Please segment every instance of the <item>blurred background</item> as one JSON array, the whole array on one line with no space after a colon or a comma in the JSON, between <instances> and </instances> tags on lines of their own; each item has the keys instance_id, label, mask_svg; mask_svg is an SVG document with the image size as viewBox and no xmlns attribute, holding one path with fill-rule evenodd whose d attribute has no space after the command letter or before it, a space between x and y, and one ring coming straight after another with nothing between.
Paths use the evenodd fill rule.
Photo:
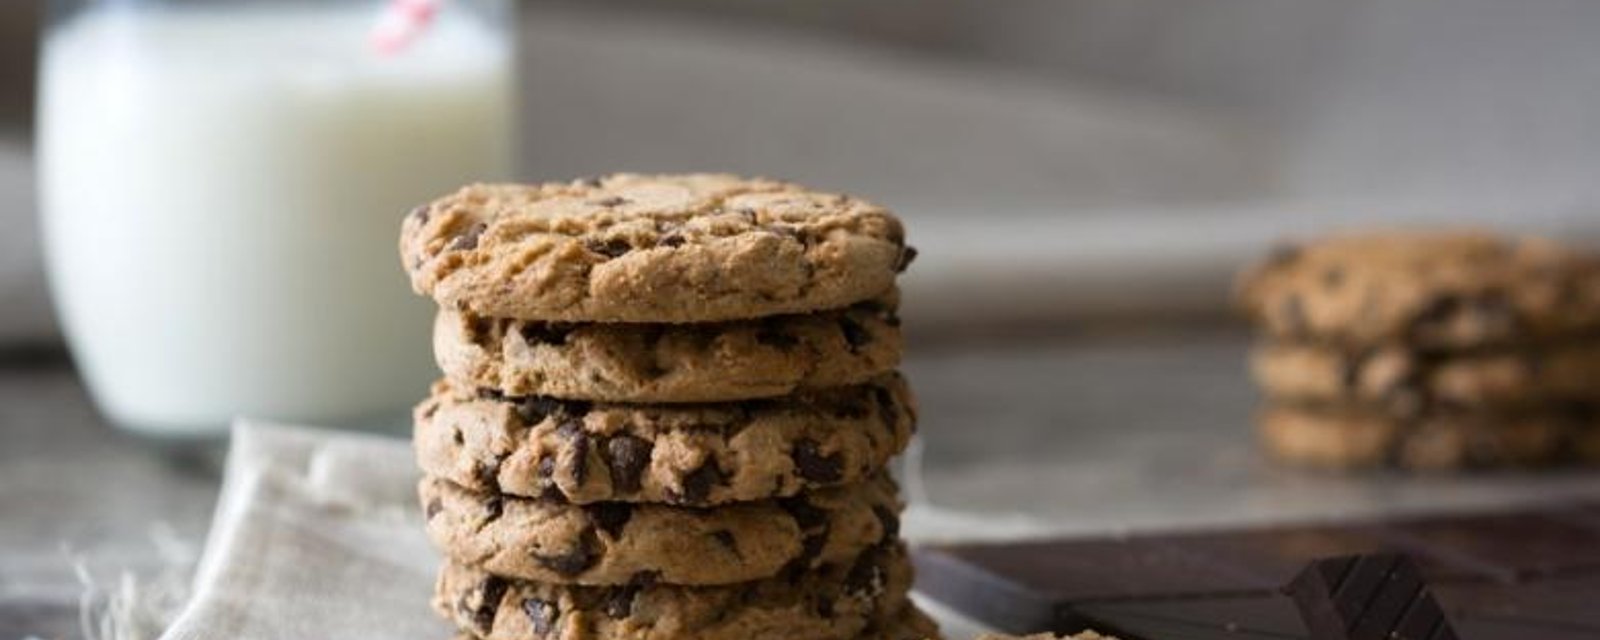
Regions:
<instances>
[{"instance_id":1,"label":"blurred background","mask_svg":"<svg viewBox=\"0 0 1600 640\"><path fill-rule=\"evenodd\" d=\"M1460 223L1554 235L1588 246L1600 237L1600 3L1582 0L1349 0L1337 3L1254 0L818 0L780 3L733 0L526 0L504 27L514 34L512 177L536 181L621 171L727 171L776 177L868 197L901 213L922 256L903 281L912 351L906 367L921 393L924 446L911 456L913 497L953 509L1012 513L1021 532L1039 517L1085 529L1479 504L1511 497L1593 489L1587 476L1397 481L1375 485L1282 473L1257 461L1248 426L1254 395L1243 371L1248 335L1229 309L1231 276L1278 240L1346 227ZM78 587L54 554L61 544L110 547L121 562L149 561L142 547L119 545L159 522L190 542L203 536L215 482L149 453L144 442L107 429L64 349L62 325L47 292L35 152L43 1L0 2L0 499L0 613L32 616L24 623L59 625ZM170 242L183 227L140 227L132 209L113 235L64 223L53 236L67 247ZM374 259L361 258L393 296L409 295L391 247L402 206L371 213ZM412 366L398 395L420 398L429 370L426 339L417 338ZM123 345L143 340L114 314L100 319L98 335ZM120 155L100 176L137 184L147 168ZM342 322L335 305L287 310L295 320ZM63 102L82 123L104 114L93 98ZM325 369L343 377L330 358L291 362L284 374ZM337 243L284 259L298 264L344 251ZM438 150L420 138L411 148L372 157L425 156ZM360 127L358 120L323 124L322 136ZM335 393L358 384L346 376L317 386ZM396 124L388 136L373 147L405 140L410 130ZM240 311L247 318L279 311L267 302ZM212 134L219 150L239 141L220 128ZM375 101L361 114L384 118L389 106ZM80 129L61 117L60 141ZM158 137L150 156L170 160Z\"/></svg>"},{"instance_id":2,"label":"blurred background","mask_svg":"<svg viewBox=\"0 0 1600 640\"><path fill-rule=\"evenodd\" d=\"M619 170L715 169L775 176L870 196L904 213L927 257L909 286L949 293L910 297L925 332L1009 320L1036 321L1128 311L1216 313L1223 303L1227 273L1270 237L1343 224L1429 219L1473 219L1542 231L1593 232L1600 148L1597 5L1581 1L1430 0L1287 3L1265 0L1135 1L1037 0L909 0L778 2L521 2L518 175L527 179L560 178ZM6 230L0 255L0 341L46 343L56 340L40 274L28 153L40 3L23 1L0 6L0 211Z\"/></svg>"}]
</instances>

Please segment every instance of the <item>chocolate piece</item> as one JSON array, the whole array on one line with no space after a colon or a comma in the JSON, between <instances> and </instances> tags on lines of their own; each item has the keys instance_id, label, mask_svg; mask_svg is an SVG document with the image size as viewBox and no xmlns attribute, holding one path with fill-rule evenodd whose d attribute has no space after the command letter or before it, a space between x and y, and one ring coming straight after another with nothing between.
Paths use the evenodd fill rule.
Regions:
<instances>
[{"instance_id":1,"label":"chocolate piece","mask_svg":"<svg viewBox=\"0 0 1600 640\"><path fill-rule=\"evenodd\" d=\"M621 257L633 249L632 245L627 240L620 238L614 238L603 242L592 240L585 245L592 252L611 258Z\"/></svg>"},{"instance_id":2,"label":"chocolate piece","mask_svg":"<svg viewBox=\"0 0 1600 640\"><path fill-rule=\"evenodd\" d=\"M649 464L653 450L653 443L627 434L608 439L602 453L608 467L614 491L621 493L633 493L639 491L644 468Z\"/></svg>"},{"instance_id":3,"label":"chocolate piece","mask_svg":"<svg viewBox=\"0 0 1600 640\"><path fill-rule=\"evenodd\" d=\"M817 483L836 483L842 476L842 457L837 453L830 455L822 455L815 440L801 439L795 443L792 453L792 460L799 475L805 480Z\"/></svg>"},{"instance_id":4,"label":"chocolate piece","mask_svg":"<svg viewBox=\"0 0 1600 640\"><path fill-rule=\"evenodd\" d=\"M1013 633L1074 633L1090 627L1130 640L1281 638L1470 638L1477 640L1600 637L1600 505L1584 502L1527 511L1178 534L924 548L914 554L921 592L997 629ZM1305 581L1321 580L1330 599L1315 621L1301 616L1297 603L1281 589L1314 559L1361 554L1361 565L1349 560L1349 574L1333 570L1345 565L1321 563L1317 573L1302 578L1294 593L1307 603L1320 597ZM1343 636L1322 635L1335 618Z\"/></svg>"},{"instance_id":5,"label":"chocolate piece","mask_svg":"<svg viewBox=\"0 0 1600 640\"><path fill-rule=\"evenodd\" d=\"M559 610L555 603L535 598L529 598L522 603L522 610L529 619L531 627L534 633L540 636L548 635L554 628L555 624L559 617Z\"/></svg>"},{"instance_id":6,"label":"chocolate piece","mask_svg":"<svg viewBox=\"0 0 1600 640\"><path fill-rule=\"evenodd\" d=\"M620 538L624 528L633 515L633 505L629 503L597 503L587 507L590 518L598 529L606 533L614 539Z\"/></svg>"},{"instance_id":7,"label":"chocolate piece","mask_svg":"<svg viewBox=\"0 0 1600 640\"><path fill-rule=\"evenodd\" d=\"M564 576L575 576L591 568L599 558L601 551L601 545L594 529L588 529L581 536L576 546L562 553L551 555L534 554L535 559L546 568Z\"/></svg>"},{"instance_id":8,"label":"chocolate piece","mask_svg":"<svg viewBox=\"0 0 1600 640\"><path fill-rule=\"evenodd\" d=\"M460 235L453 239L449 245L447 250L471 250L477 248L481 236L486 230L487 224L480 222L471 225Z\"/></svg>"},{"instance_id":9,"label":"chocolate piece","mask_svg":"<svg viewBox=\"0 0 1600 640\"><path fill-rule=\"evenodd\" d=\"M1284 590L1295 602L1313 640L1454 640L1457 636L1424 583L1419 568L1406 557L1397 553L1335 557L1314 561Z\"/></svg>"},{"instance_id":10,"label":"chocolate piece","mask_svg":"<svg viewBox=\"0 0 1600 640\"><path fill-rule=\"evenodd\" d=\"M687 504L703 504L709 496L713 486L726 483L725 475L716 465L715 460L707 460L702 466L684 476L681 480L681 491L676 497L678 501Z\"/></svg>"}]
</instances>

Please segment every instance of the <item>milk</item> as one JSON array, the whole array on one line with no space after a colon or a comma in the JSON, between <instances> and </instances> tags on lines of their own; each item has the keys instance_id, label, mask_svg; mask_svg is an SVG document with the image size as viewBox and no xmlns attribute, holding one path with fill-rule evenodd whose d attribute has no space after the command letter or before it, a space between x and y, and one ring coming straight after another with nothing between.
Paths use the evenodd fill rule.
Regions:
<instances>
[{"instance_id":1,"label":"milk","mask_svg":"<svg viewBox=\"0 0 1600 640\"><path fill-rule=\"evenodd\" d=\"M468 181L506 178L511 162L511 47L504 34L449 10L410 49L387 59L365 48L373 11L353 7L120 9L114 5L76 16L50 33L42 51L39 142L45 247L55 300L77 363L100 407L114 423L152 435L189 438L220 434L234 415L346 425L395 425L435 373L429 354L430 305L410 293L395 251L400 218L411 207Z\"/></svg>"}]
</instances>

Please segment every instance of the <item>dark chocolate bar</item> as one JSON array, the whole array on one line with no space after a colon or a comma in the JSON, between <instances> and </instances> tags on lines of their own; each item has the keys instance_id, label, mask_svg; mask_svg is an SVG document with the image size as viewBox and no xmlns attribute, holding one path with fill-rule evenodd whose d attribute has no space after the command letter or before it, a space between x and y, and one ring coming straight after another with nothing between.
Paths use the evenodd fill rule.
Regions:
<instances>
[{"instance_id":1,"label":"dark chocolate bar","mask_svg":"<svg viewBox=\"0 0 1600 640\"><path fill-rule=\"evenodd\" d=\"M1404 571L1387 571L1377 583L1366 568L1348 588L1366 594L1372 601L1338 612L1355 633L1421 634L1436 612L1465 640L1600 638L1600 503L1560 504L1527 511L1157 535L926 547L916 552L919 591L980 621L1010 633L1074 633L1086 629L1120 634L1127 640L1185 640L1261 638L1307 639L1324 637L1284 588L1315 560L1354 555L1403 554L1409 564ZM1434 608L1393 595L1411 587L1413 578L1433 596Z\"/></svg>"}]
</instances>

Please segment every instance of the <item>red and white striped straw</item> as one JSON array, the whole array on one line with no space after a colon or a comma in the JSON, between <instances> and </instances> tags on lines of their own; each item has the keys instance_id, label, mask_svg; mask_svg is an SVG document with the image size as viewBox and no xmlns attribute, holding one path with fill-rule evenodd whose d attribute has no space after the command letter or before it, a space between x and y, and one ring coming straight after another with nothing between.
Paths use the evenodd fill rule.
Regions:
<instances>
[{"instance_id":1,"label":"red and white striped straw","mask_svg":"<svg viewBox=\"0 0 1600 640\"><path fill-rule=\"evenodd\" d=\"M427 29L437 14L442 0L391 0L379 18L371 33L370 43L374 50L384 55L393 55L403 50Z\"/></svg>"}]
</instances>

